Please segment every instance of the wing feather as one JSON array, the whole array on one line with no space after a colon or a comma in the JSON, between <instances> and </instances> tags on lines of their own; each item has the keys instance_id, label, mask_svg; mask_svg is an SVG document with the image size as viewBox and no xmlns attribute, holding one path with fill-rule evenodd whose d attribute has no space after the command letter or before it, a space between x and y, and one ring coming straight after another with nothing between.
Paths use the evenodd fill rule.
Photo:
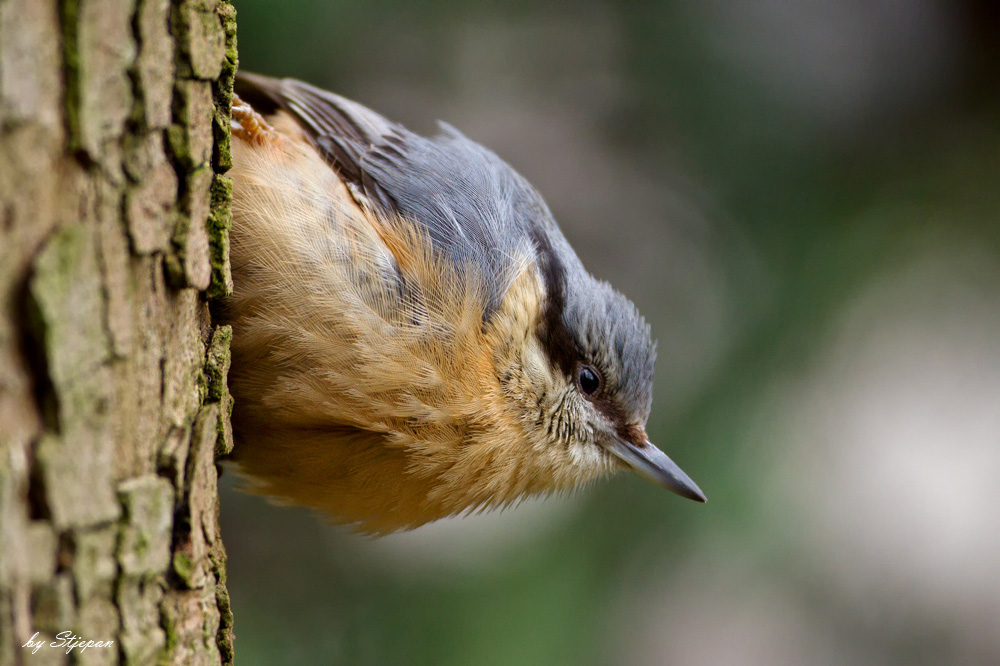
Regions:
<instances>
[{"instance_id":1,"label":"wing feather","mask_svg":"<svg viewBox=\"0 0 1000 666\"><path fill-rule=\"evenodd\" d=\"M487 292L484 322L499 306L527 256L536 257L541 248L565 243L542 199L529 183L493 153L444 123L438 136L421 137L358 103L299 81L242 73L237 78L236 92L263 114L285 111L295 118L315 148L336 169L358 200L388 218L397 216L422 225L435 251L457 264L473 264ZM552 237L553 243L536 243L539 233Z\"/></svg>"}]
</instances>

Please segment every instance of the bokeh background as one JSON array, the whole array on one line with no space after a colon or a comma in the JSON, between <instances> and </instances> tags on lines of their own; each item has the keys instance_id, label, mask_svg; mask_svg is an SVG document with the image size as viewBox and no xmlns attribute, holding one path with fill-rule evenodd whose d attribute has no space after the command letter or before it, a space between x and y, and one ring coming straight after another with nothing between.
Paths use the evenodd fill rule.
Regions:
<instances>
[{"instance_id":1,"label":"bokeh background","mask_svg":"<svg viewBox=\"0 0 1000 666\"><path fill-rule=\"evenodd\" d=\"M630 475L605 482L567 498L533 501L503 513L449 521L376 541L330 525L311 514L240 494L232 469L224 477L223 518L240 666L296 664L573 665L1000 665L1000 12L990 0L604 2L479 4L456 0L237 0L241 65L252 71L303 78L367 104L419 131L432 132L441 118L498 152L541 190L586 265L633 298L651 322L660 349L651 435L709 494L707 506L686 502Z\"/></svg>"}]
</instances>

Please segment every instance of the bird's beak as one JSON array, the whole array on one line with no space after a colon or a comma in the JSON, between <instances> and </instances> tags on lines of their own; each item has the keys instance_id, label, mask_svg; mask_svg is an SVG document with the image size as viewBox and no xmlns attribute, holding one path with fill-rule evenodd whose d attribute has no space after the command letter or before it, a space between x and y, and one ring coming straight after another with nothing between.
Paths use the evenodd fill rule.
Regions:
<instances>
[{"instance_id":1,"label":"bird's beak","mask_svg":"<svg viewBox=\"0 0 1000 666\"><path fill-rule=\"evenodd\" d=\"M668 456L643 437L642 443L638 445L616 436L607 447L609 451L642 476L680 496L700 502L707 502L707 498L694 481L673 462Z\"/></svg>"}]
</instances>

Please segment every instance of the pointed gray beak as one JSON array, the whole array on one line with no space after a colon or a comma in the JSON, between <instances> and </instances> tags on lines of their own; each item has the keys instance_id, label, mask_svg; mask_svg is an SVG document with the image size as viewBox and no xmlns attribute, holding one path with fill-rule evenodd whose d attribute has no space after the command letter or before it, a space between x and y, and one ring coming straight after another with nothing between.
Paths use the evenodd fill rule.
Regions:
<instances>
[{"instance_id":1,"label":"pointed gray beak","mask_svg":"<svg viewBox=\"0 0 1000 666\"><path fill-rule=\"evenodd\" d=\"M707 502L707 498L694 481L675 464L668 456L647 440L640 446L617 437L606 447L609 451L642 476L680 496L699 502Z\"/></svg>"}]
</instances>

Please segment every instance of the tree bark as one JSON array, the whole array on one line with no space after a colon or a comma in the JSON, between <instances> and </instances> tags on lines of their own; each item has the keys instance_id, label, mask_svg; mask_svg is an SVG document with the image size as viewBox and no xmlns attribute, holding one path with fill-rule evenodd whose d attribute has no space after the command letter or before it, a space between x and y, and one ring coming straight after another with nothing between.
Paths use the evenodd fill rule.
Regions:
<instances>
[{"instance_id":1,"label":"tree bark","mask_svg":"<svg viewBox=\"0 0 1000 666\"><path fill-rule=\"evenodd\" d=\"M231 290L228 263L229 194L229 109L235 65L235 12L227 0L0 0L0 664L216 664L232 662L232 621L225 584L225 558L218 527L215 458L231 448L227 381L229 329L211 324L207 300ZM112 645L72 651L50 645L61 632ZM34 654L27 641L43 643Z\"/></svg>"}]
</instances>

